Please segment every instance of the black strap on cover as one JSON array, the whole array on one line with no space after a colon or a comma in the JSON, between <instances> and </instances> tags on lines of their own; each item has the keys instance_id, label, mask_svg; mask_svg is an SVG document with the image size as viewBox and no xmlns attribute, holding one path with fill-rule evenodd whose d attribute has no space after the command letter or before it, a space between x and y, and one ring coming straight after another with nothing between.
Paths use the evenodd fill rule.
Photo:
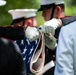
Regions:
<instances>
[{"instance_id":1,"label":"black strap on cover","mask_svg":"<svg viewBox=\"0 0 76 75\"><path fill-rule=\"evenodd\" d=\"M52 11L50 19L50 21L53 17L56 6L55 3L52 5Z\"/></svg>"}]
</instances>

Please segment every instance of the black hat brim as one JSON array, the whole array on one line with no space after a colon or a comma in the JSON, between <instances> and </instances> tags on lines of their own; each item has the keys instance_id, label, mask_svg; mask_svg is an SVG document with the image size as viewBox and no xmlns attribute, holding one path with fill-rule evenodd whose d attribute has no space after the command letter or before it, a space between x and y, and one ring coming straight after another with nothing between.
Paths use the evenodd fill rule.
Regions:
<instances>
[{"instance_id":1,"label":"black hat brim","mask_svg":"<svg viewBox=\"0 0 76 75\"><path fill-rule=\"evenodd\" d=\"M38 11L42 11L50 8L55 5L54 2L53 4L41 5L41 6L38 10Z\"/></svg>"}]
</instances>

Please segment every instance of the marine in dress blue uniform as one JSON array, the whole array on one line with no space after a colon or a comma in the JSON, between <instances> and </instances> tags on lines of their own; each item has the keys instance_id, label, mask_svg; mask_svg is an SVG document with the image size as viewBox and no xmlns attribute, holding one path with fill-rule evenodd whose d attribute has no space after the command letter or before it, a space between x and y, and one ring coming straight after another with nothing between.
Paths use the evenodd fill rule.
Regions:
<instances>
[{"instance_id":1,"label":"marine in dress blue uniform","mask_svg":"<svg viewBox=\"0 0 76 75\"><path fill-rule=\"evenodd\" d=\"M23 58L23 59L25 63L27 68L27 74L30 75L32 73L33 73L32 70L30 70L30 64L32 60L31 60L31 58L34 59L32 58L36 52L39 46L41 47L40 45L43 44L40 42L42 40L42 41L45 42L43 41L43 38L41 39L42 36L41 37L36 39L36 40L31 41L25 36L24 39L21 40L16 40L16 42L18 44L19 48L20 48ZM22 21L23 23L22 23L22 26L25 26L25 24L27 19L33 18L36 17L36 12L37 10L36 9L16 9L16 10L9 10L8 12L12 15L13 21L12 24L16 24ZM43 53L40 54L39 56L41 58L41 57L44 58L44 56L42 55ZM35 33L34 31L32 35ZM43 62L41 62L41 65L42 63L44 64ZM43 47L42 50L44 47L42 46ZM29 25L26 25L29 26ZM39 47L40 50L41 50ZM37 72L38 72L38 69ZM25 21L23 22L23 21ZM39 71L41 71L39 70ZM25 23L24 22L25 22ZM27 30L27 29L26 29ZM28 32L29 33L29 32ZM26 35L26 34L25 34ZM40 43L41 43L41 44ZM37 66L37 65L36 65Z\"/></svg>"}]
</instances>

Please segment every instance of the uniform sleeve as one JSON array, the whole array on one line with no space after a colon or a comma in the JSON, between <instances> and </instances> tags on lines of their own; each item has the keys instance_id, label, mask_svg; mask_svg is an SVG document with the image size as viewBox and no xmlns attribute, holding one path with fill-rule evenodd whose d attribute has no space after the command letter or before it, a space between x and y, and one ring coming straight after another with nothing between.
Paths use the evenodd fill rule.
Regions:
<instances>
[{"instance_id":1,"label":"uniform sleeve","mask_svg":"<svg viewBox=\"0 0 76 75\"><path fill-rule=\"evenodd\" d=\"M66 25L72 22L76 21L76 16L67 16L69 17L61 18L61 20L64 26L65 25Z\"/></svg>"},{"instance_id":2,"label":"uniform sleeve","mask_svg":"<svg viewBox=\"0 0 76 75\"><path fill-rule=\"evenodd\" d=\"M20 40L24 38L25 34L23 27L19 26L12 26L14 27L10 26L6 26L8 27L0 27L0 37L6 38L12 40Z\"/></svg>"},{"instance_id":3,"label":"uniform sleeve","mask_svg":"<svg viewBox=\"0 0 76 75\"><path fill-rule=\"evenodd\" d=\"M64 26L61 30L61 31L59 35L59 40L57 48L56 57L56 63L54 75L74 75L73 64L73 44L71 36L70 37L69 33L67 29L66 30Z\"/></svg>"}]
</instances>

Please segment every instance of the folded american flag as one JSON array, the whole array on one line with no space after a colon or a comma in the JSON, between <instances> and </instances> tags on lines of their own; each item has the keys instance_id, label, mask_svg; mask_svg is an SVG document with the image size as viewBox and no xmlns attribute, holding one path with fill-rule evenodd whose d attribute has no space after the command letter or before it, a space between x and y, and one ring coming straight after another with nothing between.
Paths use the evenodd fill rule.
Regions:
<instances>
[{"instance_id":1,"label":"folded american flag","mask_svg":"<svg viewBox=\"0 0 76 75\"><path fill-rule=\"evenodd\" d=\"M30 71L30 61L36 47L39 40L37 40L30 42L26 37L22 40L18 40L16 41L21 51L23 58L24 61L26 65L28 75L29 75Z\"/></svg>"}]
</instances>

